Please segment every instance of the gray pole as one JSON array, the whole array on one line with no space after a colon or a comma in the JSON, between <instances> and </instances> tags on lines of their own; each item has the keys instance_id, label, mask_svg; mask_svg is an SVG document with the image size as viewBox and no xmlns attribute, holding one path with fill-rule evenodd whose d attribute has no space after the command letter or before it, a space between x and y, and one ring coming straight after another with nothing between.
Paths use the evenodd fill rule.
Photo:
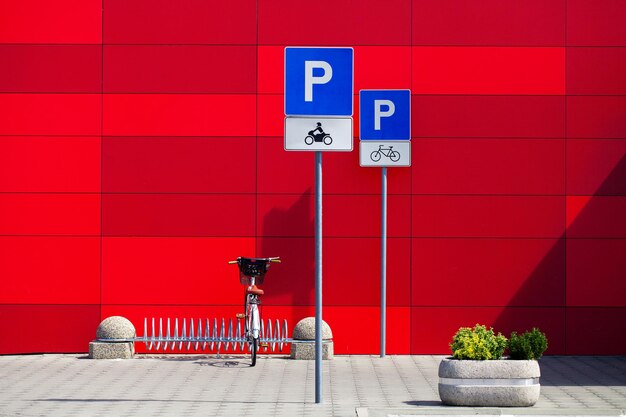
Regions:
<instances>
[{"instance_id":1,"label":"gray pole","mask_svg":"<svg viewBox=\"0 0 626 417\"><path fill-rule=\"evenodd\" d=\"M322 403L322 302L322 152L316 150L315 155L315 257L315 403Z\"/></svg>"},{"instance_id":2,"label":"gray pole","mask_svg":"<svg viewBox=\"0 0 626 417\"><path fill-rule=\"evenodd\" d=\"M381 235L381 253L380 288L381 292L380 311L380 357L384 359L386 352L386 274L387 252L387 167L382 167L382 194Z\"/></svg>"}]
</instances>

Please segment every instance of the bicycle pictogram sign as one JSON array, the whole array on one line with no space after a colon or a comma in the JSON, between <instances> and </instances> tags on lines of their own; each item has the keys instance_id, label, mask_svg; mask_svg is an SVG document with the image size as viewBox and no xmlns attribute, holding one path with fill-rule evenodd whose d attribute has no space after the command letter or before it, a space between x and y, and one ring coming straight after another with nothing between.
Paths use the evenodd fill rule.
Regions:
<instances>
[{"instance_id":1,"label":"bicycle pictogram sign","mask_svg":"<svg viewBox=\"0 0 626 417\"><path fill-rule=\"evenodd\" d=\"M389 146L388 148L383 148L383 145L379 145L378 150L371 152L370 157L371 161L377 162L381 160L382 156L388 157L391 161L395 162L399 161L401 156L399 152L393 150L393 146Z\"/></svg>"}]
</instances>

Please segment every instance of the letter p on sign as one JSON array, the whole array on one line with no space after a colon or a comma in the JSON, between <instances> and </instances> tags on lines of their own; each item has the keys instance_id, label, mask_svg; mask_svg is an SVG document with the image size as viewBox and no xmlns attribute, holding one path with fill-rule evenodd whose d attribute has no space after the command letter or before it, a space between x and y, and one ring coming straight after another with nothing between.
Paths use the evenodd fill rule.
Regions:
<instances>
[{"instance_id":1,"label":"letter p on sign","mask_svg":"<svg viewBox=\"0 0 626 417\"><path fill-rule=\"evenodd\" d=\"M395 106L392 100L374 100L374 130L381 130L380 122L382 117L391 117L395 112ZM384 111L382 110L383 106L387 109Z\"/></svg>"},{"instance_id":2,"label":"letter p on sign","mask_svg":"<svg viewBox=\"0 0 626 417\"><path fill-rule=\"evenodd\" d=\"M332 76L332 68L328 62L322 61L305 61L305 101L309 102L313 101L313 84L326 84L331 80ZM314 75L314 69L323 69L323 74L320 78Z\"/></svg>"}]
</instances>

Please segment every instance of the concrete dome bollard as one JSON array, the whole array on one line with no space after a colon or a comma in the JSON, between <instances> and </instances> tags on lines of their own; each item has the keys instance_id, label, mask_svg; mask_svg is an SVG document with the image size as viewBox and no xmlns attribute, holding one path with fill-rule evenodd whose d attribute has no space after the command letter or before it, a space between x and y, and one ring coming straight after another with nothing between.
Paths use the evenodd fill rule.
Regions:
<instances>
[{"instance_id":1,"label":"concrete dome bollard","mask_svg":"<svg viewBox=\"0 0 626 417\"><path fill-rule=\"evenodd\" d=\"M291 348L290 358L300 360L315 360L315 317L308 317L301 320L295 325L292 336L293 342ZM333 335L330 327L326 322L322 320L322 359L327 360L333 359L334 355Z\"/></svg>"},{"instance_id":2,"label":"concrete dome bollard","mask_svg":"<svg viewBox=\"0 0 626 417\"><path fill-rule=\"evenodd\" d=\"M134 342L129 340L136 338L136 330L132 323L126 318L119 316L111 316L101 322L96 331L96 340L89 343L89 357L93 359L128 359L133 358L135 352L134 347Z\"/></svg>"}]
</instances>

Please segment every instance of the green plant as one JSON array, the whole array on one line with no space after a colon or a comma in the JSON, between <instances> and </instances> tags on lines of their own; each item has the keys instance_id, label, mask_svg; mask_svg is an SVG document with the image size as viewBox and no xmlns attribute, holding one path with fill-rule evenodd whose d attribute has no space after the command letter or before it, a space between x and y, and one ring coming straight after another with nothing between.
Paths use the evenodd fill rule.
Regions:
<instances>
[{"instance_id":1,"label":"green plant","mask_svg":"<svg viewBox=\"0 0 626 417\"><path fill-rule=\"evenodd\" d=\"M501 358L507 345L507 338L500 333L495 335L492 328L487 329L484 325L476 324L474 328L462 327L456 332L450 345L454 359L483 360L492 360Z\"/></svg>"},{"instance_id":2,"label":"green plant","mask_svg":"<svg viewBox=\"0 0 626 417\"><path fill-rule=\"evenodd\" d=\"M531 332L526 332L520 335L512 331L508 346L510 358L518 360L536 360L540 358L547 348L547 338L539 329L533 328Z\"/></svg>"}]
</instances>

